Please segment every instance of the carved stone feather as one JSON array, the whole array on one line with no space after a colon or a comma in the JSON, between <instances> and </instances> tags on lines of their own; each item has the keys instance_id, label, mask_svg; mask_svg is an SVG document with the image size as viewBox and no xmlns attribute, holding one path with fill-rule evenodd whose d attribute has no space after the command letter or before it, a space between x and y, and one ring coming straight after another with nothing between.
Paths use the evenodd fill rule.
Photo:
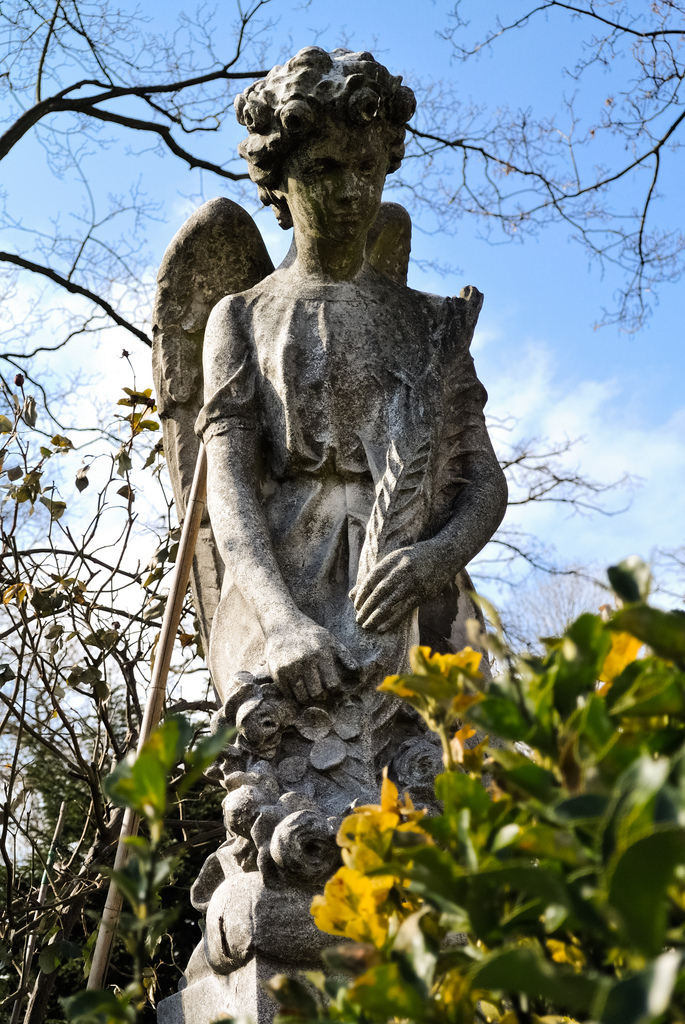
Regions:
<instances>
[{"instance_id":1,"label":"carved stone feather","mask_svg":"<svg viewBox=\"0 0 685 1024\"><path fill-rule=\"evenodd\" d=\"M386 468L376 488L376 497L368 523L361 553L357 580L358 585L385 554L417 539L424 523L429 503L427 488L429 481L428 469L431 449L429 437L425 437L411 452L407 447L401 455L396 443L392 441L387 451Z\"/></svg>"}]
</instances>

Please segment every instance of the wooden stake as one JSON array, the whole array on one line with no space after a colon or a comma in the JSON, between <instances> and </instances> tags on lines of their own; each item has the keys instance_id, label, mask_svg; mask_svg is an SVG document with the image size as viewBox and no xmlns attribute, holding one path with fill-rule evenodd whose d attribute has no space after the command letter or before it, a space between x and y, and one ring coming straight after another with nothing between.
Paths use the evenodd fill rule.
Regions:
<instances>
[{"instance_id":1,"label":"wooden stake","mask_svg":"<svg viewBox=\"0 0 685 1024\"><path fill-rule=\"evenodd\" d=\"M166 692L166 683L193 559L199 530L206 500L206 482L207 470L205 449L201 444L186 510L176 562L163 619L145 711L137 748L139 752L159 723ZM105 985L111 952L122 904L122 895L111 880L101 921L86 989L102 989ZM128 848L124 840L137 834L140 818L127 807L123 820L113 869L121 870L128 860Z\"/></svg>"}]
</instances>

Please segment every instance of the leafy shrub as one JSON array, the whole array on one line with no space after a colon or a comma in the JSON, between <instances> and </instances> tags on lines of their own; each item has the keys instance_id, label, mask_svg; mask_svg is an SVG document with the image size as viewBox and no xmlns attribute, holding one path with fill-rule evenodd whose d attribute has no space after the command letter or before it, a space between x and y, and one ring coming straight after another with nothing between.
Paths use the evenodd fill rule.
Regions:
<instances>
[{"instance_id":1,"label":"leafy shrub","mask_svg":"<svg viewBox=\"0 0 685 1024\"><path fill-rule=\"evenodd\" d=\"M183 762L184 772L175 787L174 798L182 798L230 739L231 730L219 731L191 747L193 729L182 716L171 716L154 732L138 753L131 752L104 781L107 795L114 804L130 809L144 821L149 837L132 836L124 840L129 850L128 862L120 869L102 869L113 880L130 908L120 918L118 932L132 958L132 976L126 988L117 994L110 990L90 990L79 993L64 1002L67 1018L73 1024L135 1024L146 1005L153 980L152 957L163 935L173 924L181 907L164 908L159 894L167 883L175 862L161 850L165 812L170 802L170 777L175 766Z\"/></svg>"},{"instance_id":2,"label":"leafy shrub","mask_svg":"<svg viewBox=\"0 0 685 1024\"><path fill-rule=\"evenodd\" d=\"M379 806L358 807L342 824L338 838L344 862L311 907L319 928L349 940L324 954L331 974L309 972L304 981L278 976L268 986L281 1005L281 1020L409 1021L457 1024L494 1020L503 1024L549 1024L565 1021L635 1024L685 1022L685 616L648 605L648 569L634 558L610 570L610 579L622 606L608 618L582 614L561 638L547 639L545 656L515 655L507 648L495 612L489 611L495 631L483 639L497 659L498 674L485 693L474 652L442 656L420 647L413 651L411 675L388 678L381 687L411 704L442 739L445 769L434 784L443 812L429 818L385 778Z\"/></svg>"}]
</instances>

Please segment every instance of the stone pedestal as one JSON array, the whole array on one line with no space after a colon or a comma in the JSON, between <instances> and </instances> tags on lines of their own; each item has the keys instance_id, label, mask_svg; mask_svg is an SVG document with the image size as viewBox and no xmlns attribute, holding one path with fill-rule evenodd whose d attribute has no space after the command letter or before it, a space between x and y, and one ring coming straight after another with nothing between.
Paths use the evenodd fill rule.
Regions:
<instances>
[{"instance_id":1,"label":"stone pedestal","mask_svg":"<svg viewBox=\"0 0 685 1024\"><path fill-rule=\"evenodd\" d=\"M211 1024L224 1018L246 1016L255 1024L271 1024L278 1005L261 988L260 982L286 970L285 964L256 955L243 967L227 976L212 974L186 985L178 992L160 1002L157 1008L157 1024Z\"/></svg>"}]
</instances>

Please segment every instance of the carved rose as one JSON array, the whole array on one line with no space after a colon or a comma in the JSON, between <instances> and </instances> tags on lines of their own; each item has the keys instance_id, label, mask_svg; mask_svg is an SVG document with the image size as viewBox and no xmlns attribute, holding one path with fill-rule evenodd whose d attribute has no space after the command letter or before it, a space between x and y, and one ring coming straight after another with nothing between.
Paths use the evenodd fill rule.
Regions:
<instances>
[{"instance_id":1,"label":"carved rose","mask_svg":"<svg viewBox=\"0 0 685 1024\"><path fill-rule=\"evenodd\" d=\"M323 884L334 871L339 859L339 854L332 825L319 809L297 810L283 819L274 830L269 847L271 856L280 869L286 881L316 885Z\"/></svg>"},{"instance_id":2,"label":"carved rose","mask_svg":"<svg viewBox=\"0 0 685 1024\"><path fill-rule=\"evenodd\" d=\"M265 806L269 806L278 800L278 785L274 777L267 773L245 772L236 772L227 778L226 782L229 792L223 802L224 820L229 838L233 840L231 851L236 861L243 871L257 871L257 848L251 836L252 827Z\"/></svg>"},{"instance_id":3,"label":"carved rose","mask_svg":"<svg viewBox=\"0 0 685 1024\"><path fill-rule=\"evenodd\" d=\"M419 801L433 802L434 796L433 785L436 775L443 771L443 762L440 748L427 738L419 737L404 742L393 758L391 764L393 773L397 779L400 790L408 789L413 797Z\"/></svg>"},{"instance_id":4,"label":"carved rose","mask_svg":"<svg viewBox=\"0 0 685 1024\"><path fill-rule=\"evenodd\" d=\"M284 730L290 722L292 717L289 705L278 698L263 696L258 696L247 700L239 708L236 714L236 725L239 745L258 757L270 760L275 756Z\"/></svg>"}]
</instances>

